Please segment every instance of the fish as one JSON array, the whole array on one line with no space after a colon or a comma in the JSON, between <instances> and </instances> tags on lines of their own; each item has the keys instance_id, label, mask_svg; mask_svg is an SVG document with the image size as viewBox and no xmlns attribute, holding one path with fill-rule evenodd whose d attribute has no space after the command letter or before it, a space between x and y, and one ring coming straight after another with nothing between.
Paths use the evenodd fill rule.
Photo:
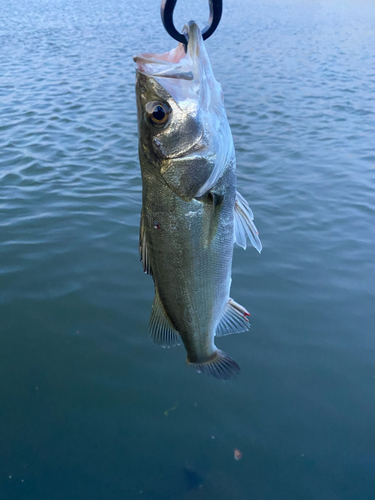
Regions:
<instances>
[{"instance_id":1,"label":"fish","mask_svg":"<svg viewBox=\"0 0 375 500\"><path fill-rule=\"evenodd\" d=\"M202 372L224 380L238 376L241 368L231 357L215 346L215 337L249 330L249 312L230 297L233 250L235 242L246 250L247 240L260 252L262 248L252 212L247 202L236 188L236 162L233 140L224 105L223 92L220 83L216 81L199 27L193 20L183 27L188 44L179 43L177 47L163 54L149 53L134 56L136 67L136 92L140 162L142 181L142 202L139 247L144 272L153 276L155 291L149 326L153 341L165 347L183 343L187 353L187 364Z\"/></svg>"}]
</instances>

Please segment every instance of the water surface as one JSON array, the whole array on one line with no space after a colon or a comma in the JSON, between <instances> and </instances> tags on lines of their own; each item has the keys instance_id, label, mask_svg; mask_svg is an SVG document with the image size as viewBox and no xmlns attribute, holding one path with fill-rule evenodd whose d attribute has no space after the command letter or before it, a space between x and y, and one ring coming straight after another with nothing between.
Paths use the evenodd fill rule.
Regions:
<instances>
[{"instance_id":1,"label":"water surface","mask_svg":"<svg viewBox=\"0 0 375 500\"><path fill-rule=\"evenodd\" d=\"M154 292L151 278L143 274L138 255L138 232L142 185L138 163L133 54L145 51L165 51L174 46L159 21L159 2L10 0L1 4L0 45L0 500L214 499L219 500L369 500L375 498L375 266L375 205L375 5L369 1L225 1L222 23L206 44L214 70L224 89L226 107L236 146L239 190L252 207L263 244L263 252L234 250L232 297L251 311L251 332L219 338L218 344L242 366L240 378L223 383L185 368L185 349L161 349L150 342L147 325ZM175 8L178 27L193 17L203 26L207 16L206 1L181 2ZM235 448L242 450L242 460L234 461Z\"/></svg>"}]
</instances>

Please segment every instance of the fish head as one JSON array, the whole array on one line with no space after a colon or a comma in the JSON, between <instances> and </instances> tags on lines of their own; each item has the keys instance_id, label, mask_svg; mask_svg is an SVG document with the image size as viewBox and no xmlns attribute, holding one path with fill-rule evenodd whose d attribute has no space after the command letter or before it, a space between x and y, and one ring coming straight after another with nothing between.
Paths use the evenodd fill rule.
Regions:
<instances>
[{"instance_id":1,"label":"fish head","mask_svg":"<svg viewBox=\"0 0 375 500\"><path fill-rule=\"evenodd\" d=\"M143 73L138 70L136 83L139 135L144 145L150 149L151 154L155 155L159 161L175 159L183 156L194 150L202 149L204 138L204 128L201 113L196 101L189 99L179 102L166 88L169 82L164 82L164 87L156 76Z\"/></svg>"},{"instance_id":2,"label":"fish head","mask_svg":"<svg viewBox=\"0 0 375 500\"><path fill-rule=\"evenodd\" d=\"M144 54L134 57L137 67L136 87L140 148L149 159L153 159L165 181L174 191L185 199L202 196L214 185L224 170L229 157L233 154L233 142L223 102L223 94L221 86L215 79L199 27L191 20L184 28L188 41L185 53L185 45L181 43L169 52L162 54Z\"/></svg>"}]
</instances>

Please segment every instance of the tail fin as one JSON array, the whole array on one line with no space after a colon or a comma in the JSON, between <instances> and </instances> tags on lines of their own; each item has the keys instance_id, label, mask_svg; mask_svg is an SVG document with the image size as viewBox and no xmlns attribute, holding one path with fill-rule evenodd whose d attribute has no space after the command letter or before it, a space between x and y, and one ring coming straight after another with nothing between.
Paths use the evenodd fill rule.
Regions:
<instances>
[{"instance_id":1,"label":"tail fin","mask_svg":"<svg viewBox=\"0 0 375 500\"><path fill-rule=\"evenodd\" d=\"M199 363L194 363L187 360L187 365L194 367L199 374L201 372L209 374L216 378L226 380L234 377L239 374L240 368L236 362L224 352L218 349L211 358L206 361Z\"/></svg>"}]
</instances>

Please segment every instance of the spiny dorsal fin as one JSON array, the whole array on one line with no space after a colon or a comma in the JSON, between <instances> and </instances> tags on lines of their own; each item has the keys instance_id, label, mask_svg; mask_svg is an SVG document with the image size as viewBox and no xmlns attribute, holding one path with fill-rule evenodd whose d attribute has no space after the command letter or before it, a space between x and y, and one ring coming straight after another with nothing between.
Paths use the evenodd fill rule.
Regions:
<instances>
[{"instance_id":1,"label":"spiny dorsal fin","mask_svg":"<svg viewBox=\"0 0 375 500\"><path fill-rule=\"evenodd\" d=\"M165 347L180 345L181 343L180 337L177 331L175 330L166 314L162 304L159 297L157 290L155 290L155 295L151 313L150 322L149 324L150 328L151 337L155 343Z\"/></svg>"},{"instance_id":2,"label":"spiny dorsal fin","mask_svg":"<svg viewBox=\"0 0 375 500\"><path fill-rule=\"evenodd\" d=\"M239 333L250 330L250 324L247 317L251 314L242 306L230 298L223 316L216 329L215 336L222 336L234 333Z\"/></svg>"},{"instance_id":3,"label":"spiny dorsal fin","mask_svg":"<svg viewBox=\"0 0 375 500\"><path fill-rule=\"evenodd\" d=\"M140 230L139 245L140 259L143 265L143 271L148 274L152 275L151 265L150 260L150 256L147 247L147 243L143 211L141 213Z\"/></svg>"},{"instance_id":4,"label":"spiny dorsal fin","mask_svg":"<svg viewBox=\"0 0 375 500\"><path fill-rule=\"evenodd\" d=\"M252 212L247 202L238 191L236 193L236 199L234 211L234 229L235 243L236 243L243 248L246 249L246 237L248 237L251 243L258 251L260 253L262 249L262 245L259 238L257 229L253 221L254 217Z\"/></svg>"},{"instance_id":5,"label":"spiny dorsal fin","mask_svg":"<svg viewBox=\"0 0 375 500\"><path fill-rule=\"evenodd\" d=\"M214 354L214 355L207 360L203 362L198 363L187 360L187 364L195 368L198 373L205 373L213 376L216 378L226 380L234 377L239 374L240 368L236 362L229 356L224 352L218 349Z\"/></svg>"}]
</instances>

